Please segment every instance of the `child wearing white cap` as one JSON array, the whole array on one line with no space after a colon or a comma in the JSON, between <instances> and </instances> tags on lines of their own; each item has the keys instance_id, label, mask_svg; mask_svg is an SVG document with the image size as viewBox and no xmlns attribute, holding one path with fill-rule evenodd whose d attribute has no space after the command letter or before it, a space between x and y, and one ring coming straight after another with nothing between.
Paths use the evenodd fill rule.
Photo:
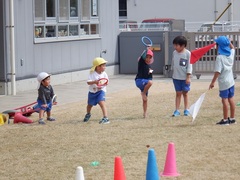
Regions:
<instances>
[{"instance_id":1,"label":"child wearing white cap","mask_svg":"<svg viewBox=\"0 0 240 180\"><path fill-rule=\"evenodd\" d=\"M102 58L98 57L93 60L93 65L90 71L90 72L87 83L89 86L88 98L87 113L84 118L83 122L88 122L91 116L91 111L92 107L97 105L98 103L101 108L103 114L103 118L99 121L99 124L108 124L109 122L109 120L107 116L107 111L105 103L105 98L106 88L107 84L106 84L102 86L99 85L100 81L100 79L104 78L105 79L108 81L109 79L107 73L105 72L106 66L107 61Z\"/></svg>"},{"instance_id":2,"label":"child wearing white cap","mask_svg":"<svg viewBox=\"0 0 240 180\"><path fill-rule=\"evenodd\" d=\"M235 85L232 68L233 68L235 51L234 47L230 41L226 36L219 36L215 41L217 46L218 54L216 58L213 78L209 86L209 89L212 89L215 85L216 80L218 79L219 91L219 96L220 96L222 100L223 110L223 119L215 124L220 125L227 125L236 123L235 116L235 112L234 93L235 90L234 85ZM228 106L230 106L230 118L228 115Z\"/></svg>"},{"instance_id":3,"label":"child wearing white cap","mask_svg":"<svg viewBox=\"0 0 240 180\"><path fill-rule=\"evenodd\" d=\"M51 116L52 105L57 103L58 102L53 102L52 104L52 99L54 95L54 91L51 85L50 84L50 77L51 75L45 72L42 72L38 74L37 79L39 83L38 90L37 106L34 108L38 110L39 114L39 124L45 124L43 117L45 110L47 114L47 120L50 121L54 121L56 120L52 117Z\"/></svg>"}]
</instances>

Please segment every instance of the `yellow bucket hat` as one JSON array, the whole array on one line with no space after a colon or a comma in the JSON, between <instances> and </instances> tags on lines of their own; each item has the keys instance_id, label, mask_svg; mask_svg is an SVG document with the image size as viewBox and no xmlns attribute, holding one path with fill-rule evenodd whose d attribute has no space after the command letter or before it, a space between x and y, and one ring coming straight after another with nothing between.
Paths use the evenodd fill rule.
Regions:
<instances>
[{"instance_id":1,"label":"yellow bucket hat","mask_svg":"<svg viewBox=\"0 0 240 180\"><path fill-rule=\"evenodd\" d=\"M90 72L96 71L95 70L95 68L100 65L103 64L107 63L108 62L104 59L100 57L98 57L93 60L93 65L91 69L90 68Z\"/></svg>"}]
</instances>

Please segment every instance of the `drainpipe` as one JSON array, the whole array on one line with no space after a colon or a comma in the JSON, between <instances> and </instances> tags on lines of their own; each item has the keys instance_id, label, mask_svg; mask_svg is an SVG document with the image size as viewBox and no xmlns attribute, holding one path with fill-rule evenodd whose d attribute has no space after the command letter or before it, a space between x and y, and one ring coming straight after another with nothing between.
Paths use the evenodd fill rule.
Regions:
<instances>
[{"instance_id":1,"label":"drainpipe","mask_svg":"<svg viewBox=\"0 0 240 180\"><path fill-rule=\"evenodd\" d=\"M217 0L215 0L214 3L214 12L215 18L213 19L217 19L217 15L218 11L217 10Z\"/></svg>"},{"instance_id":2,"label":"drainpipe","mask_svg":"<svg viewBox=\"0 0 240 180\"><path fill-rule=\"evenodd\" d=\"M15 65L15 47L14 30L14 5L13 0L10 0L9 3L9 16L10 22L9 26L10 34L10 55L11 71L11 93L12 95L16 95L16 82Z\"/></svg>"},{"instance_id":3,"label":"drainpipe","mask_svg":"<svg viewBox=\"0 0 240 180\"><path fill-rule=\"evenodd\" d=\"M232 6L229 8L228 15L228 21L230 21L232 25L233 17L233 0L228 0L229 5L231 2Z\"/></svg>"}]
</instances>

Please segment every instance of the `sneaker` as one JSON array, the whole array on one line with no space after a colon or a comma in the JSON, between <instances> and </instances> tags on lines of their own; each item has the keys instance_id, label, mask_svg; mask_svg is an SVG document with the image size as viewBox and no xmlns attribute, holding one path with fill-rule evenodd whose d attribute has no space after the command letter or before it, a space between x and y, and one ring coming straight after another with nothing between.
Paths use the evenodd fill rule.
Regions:
<instances>
[{"instance_id":1,"label":"sneaker","mask_svg":"<svg viewBox=\"0 0 240 180\"><path fill-rule=\"evenodd\" d=\"M89 113L87 113L84 118L83 122L88 122L91 116L91 114Z\"/></svg>"},{"instance_id":2,"label":"sneaker","mask_svg":"<svg viewBox=\"0 0 240 180\"><path fill-rule=\"evenodd\" d=\"M41 124L45 125L43 124L47 124L45 123L43 118L39 119L38 123Z\"/></svg>"},{"instance_id":3,"label":"sneaker","mask_svg":"<svg viewBox=\"0 0 240 180\"><path fill-rule=\"evenodd\" d=\"M177 110L175 110L172 116L174 117L179 116L180 116L180 112Z\"/></svg>"},{"instance_id":4,"label":"sneaker","mask_svg":"<svg viewBox=\"0 0 240 180\"><path fill-rule=\"evenodd\" d=\"M220 125L229 125L229 120L225 120L225 122L223 118L222 120L215 124Z\"/></svg>"},{"instance_id":5,"label":"sneaker","mask_svg":"<svg viewBox=\"0 0 240 180\"><path fill-rule=\"evenodd\" d=\"M48 117L47 120L50 121L55 121L55 118L51 117Z\"/></svg>"},{"instance_id":6,"label":"sneaker","mask_svg":"<svg viewBox=\"0 0 240 180\"><path fill-rule=\"evenodd\" d=\"M99 120L99 124L109 124L110 122L108 118L107 117L103 117L101 120L100 122Z\"/></svg>"},{"instance_id":7,"label":"sneaker","mask_svg":"<svg viewBox=\"0 0 240 180\"><path fill-rule=\"evenodd\" d=\"M232 119L228 118L229 124L236 124L236 120L234 119Z\"/></svg>"},{"instance_id":8,"label":"sneaker","mask_svg":"<svg viewBox=\"0 0 240 180\"><path fill-rule=\"evenodd\" d=\"M185 109L187 110L184 110L184 116L189 116L190 114L189 110Z\"/></svg>"}]
</instances>

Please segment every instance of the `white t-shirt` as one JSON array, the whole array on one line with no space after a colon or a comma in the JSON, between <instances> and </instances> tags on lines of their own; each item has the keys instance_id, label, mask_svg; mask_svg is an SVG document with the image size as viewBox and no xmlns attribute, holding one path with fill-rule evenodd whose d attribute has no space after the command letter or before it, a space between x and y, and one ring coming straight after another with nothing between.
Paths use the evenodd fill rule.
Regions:
<instances>
[{"instance_id":1,"label":"white t-shirt","mask_svg":"<svg viewBox=\"0 0 240 180\"><path fill-rule=\"evenodd\" d=\"M89 82L101 79L102 78L107 78L109 81L107 73L105 71L100 74L99 74L95 71L91 73L90 73L88 78L88 82ZM106 84L105 86L97 87L97 85L95 84L91 84L93 85L89 85L89 91L93 93L95 93L99 91L100 90L104 90L102 91L106 92Z\"/></svg>"},{"instance_id":2,"label":"white t-shirt","mask_svg":"<svg viewBox=\"0 0 240 180\"><path fill-rule=\"evenodd\" d=\"M192 74L192 64L190 64L190 58L191 52L189 50L185 49L184 52L180 53L179 53L175 50L173 53L171 68L173 71L172 79L182 80L186 80L187 74Z\"/></svg>"},{"instance_id":3,"label":"white t-shirt","mask_svg":"<svg viewBox=\"0 0 240 180\"><path fill-rule=\"evenodd\" d=\"M233 75L232 66L233 68L234 61L235 49L231 49L231 52L230 56L220 55L217 56L215 64L214 72L219 72L220 74L218 78L219 91L220 90L224 90L228 89L234 85L235 83Z\"/></svg>"}]
</instances>

